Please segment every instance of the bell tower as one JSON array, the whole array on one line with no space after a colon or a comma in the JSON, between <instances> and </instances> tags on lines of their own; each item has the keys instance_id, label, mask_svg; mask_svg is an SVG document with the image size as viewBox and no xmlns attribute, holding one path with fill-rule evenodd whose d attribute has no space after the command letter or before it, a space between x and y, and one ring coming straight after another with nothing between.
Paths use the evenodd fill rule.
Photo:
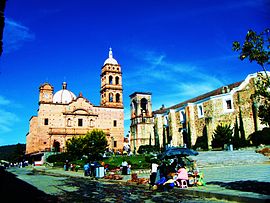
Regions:
<instances>
[{"instance_id":1,"label":"bell tower","mask_svg":"<svg viewBox=\"0 0 270 203\"><path fill-rule=\"evenodd\" d=\"M53 86L48 83L46 83L42 84L39 88L39 103L49 103L53 102L53 93L54 89Z\"/></svg>"},{"instance_id":2,"label":"bell tower","mask_svg":"<svg viewBox=\"0 0 270 203\"><path fill-rule=\"evenodd\" d=\"M122 78L122 74L120 65L118 63L113 57L112 49L110 47L109 52L109 58L105 60L101 73L101 88L100 92L101 100L101 106L106 107L123 108L123 97Z\"/></svg>"},{"instance_id":3,"label":"bell tower","mask_svg":"<svg viewBox=\"0 0 270 203\"><path fill-rule=\"evenodd\" d=\"M152 113L152 108L151 93L147 92L135 92L129 96L131 100L130 108L131 112L130 138L130 143L132 150L135 154L136 153L140 146L143 145L156 145L155 141L154 128L154 123Z\"/></svg>"}]
</instances>

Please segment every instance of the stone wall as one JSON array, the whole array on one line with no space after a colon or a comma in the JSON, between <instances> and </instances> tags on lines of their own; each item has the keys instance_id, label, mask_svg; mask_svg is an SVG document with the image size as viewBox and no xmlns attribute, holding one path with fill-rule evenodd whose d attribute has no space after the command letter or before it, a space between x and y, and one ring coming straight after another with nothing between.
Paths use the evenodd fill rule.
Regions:
<instances>
[{"instance_id":1,"label":"stone wall","mask_svg":"<svg viewBox=\"0 0 270 203\"><path fill-rule=\"evenodd\" d=\"M164 118L169 117L169 123L168 123L170 135L172 136L172 140L171 144L175 146L184 145L183 141L182 130L188 130L188 124L189 126L192 146L196 143L197 138L203 135L203 129L207 127L208 145L211 146L212 136L216 128L220 124L228 124L233 128L237 119L239 129L242 124L244 129L246 140L249 135L255 131L255 121L257 122L259 130L266 126L261 125L258 117L254 120L253 110L252 107L253 103L251 95L254 94L255 89L254 84L254 80L255 74L251 74L241 83L236 83L229 86L225 86L220 89L215 90L217 94L211 93L209 97L205 97L201 96L202 100L191 99L192 102L183 103L175 109L176 104L171 110L170 108L155 114L155 127L159 136L160 142L160 146L163 146L163 132ZM184 121L180 119L181 115L181 111L185 113L186 120ZM228 88L232 86L232 89Z\"/></svg>"},{"instance_id":2,"label":"stone wall","mask_svg":"<svg viewBox=\"0 0 270 203\"><path fill-rule=\"evenodd\" d=\"M93 106L83 98L79 98L78 100L67 105L65 104L43 103L40 104L37 118L33 117L30 123L30 130L27 136L27 153L31 153L39 151L47 151L52 149L55 141L60 143L60 152L65 150L66 141L73 136L80 135L85 135L89 131L95 129L101 129L107 133L109 147L113 150L122 150L123 146L124 130L124 113L122 109L95 107ZM79 126L79 119L82 119L82 126ZM115 147L112 140L117 142ZM48 123L46 126L45 121L47 119Z\"/></svg>"}]
</instances>

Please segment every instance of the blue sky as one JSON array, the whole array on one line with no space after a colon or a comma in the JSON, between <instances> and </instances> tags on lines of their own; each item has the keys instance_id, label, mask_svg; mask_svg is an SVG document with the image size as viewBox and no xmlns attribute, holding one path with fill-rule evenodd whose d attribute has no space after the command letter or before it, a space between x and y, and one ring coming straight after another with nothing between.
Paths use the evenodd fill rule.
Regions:
<instances>
[{"instance_id":1,"label":"blue sky","mask_svg":"<svg viewBox=\"0 0 270 203\"><path fill-rule=\"evenodd\" d=\"M260 32L269 26L269 13L270 7L266 0L222 0L191 0L187 1L169 0L80 0L73 1L59 0L8 0L5 11L6 21L4 32L4 52L0 59L0 145L6 145L26 142L26 135L29 129L29 120L33 115L37 115L39 86L44 82L48 82L53 85L56 91L60 90L63 81L68 82L68 89L77 95L81 92L91 102L95 105L100 105L100 78L101 68L108 55L109 47L112 47L114 57L122 67L123 77L125 115L125 134L129 131L130 105L129 95L136 91L152 92L153 109L157 109L163 104L168 107L207 92L224 85L243 80L247 75L261 70L258 65L246 61L242 62L237 58L237 54L231 50L232 42L236 40L243 41L248 28Z\"/></svg>"}]
</instances>

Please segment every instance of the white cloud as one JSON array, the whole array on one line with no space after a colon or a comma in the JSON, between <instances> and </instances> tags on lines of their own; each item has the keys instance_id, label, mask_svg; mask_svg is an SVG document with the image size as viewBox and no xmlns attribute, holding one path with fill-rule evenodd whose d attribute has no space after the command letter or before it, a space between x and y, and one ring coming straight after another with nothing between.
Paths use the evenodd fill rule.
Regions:
<instances>
[{"instance_id":1,"label":"white cloud","mask_svg":"<svg viewBox=\"0 0 270 203\"><path fill-rule=\"evenodd\" d=\"M143 61L141 66L135 68L137 70L130 75L126 76L130 79L134 78L133 79L137 80L139 75L141 82L145 82L147 83L163 81L164 83L169 81L172 86L190 83L195 84L197 89L201 87L197 87L201 82L209 84L211 87L213 82L216 85L220 85L223 83L213 75L203 71L207 69L203 67L199 67L195 64L189 64L185 63L173 62L166 60L166 54L159 54L152 52L148 52L144 53L140 52L142 57L141 58ZM147 78L144 81L143 78Z\"/></svg>"},{"instance_id":2,"label":"white cloud","mask_svg":"<svg viewBox=\"0 0 270 203\"><path fill-rule=\"evenodd\" d=\"M19 120L18 116L10 111L3 108L13 107L11 108L20 108L20 105L15 104L11 102L11 101L0 95L0 107L1 105L0 112L0 134L5 133L12 131L12 130L14 123L18 122Z\"/></svg>"},{"instance_id":3,"label":"white cloud","mask_svg":"<svg viewBox=\"0 0 270 203\"><path fill-rule=\"evenodd\" d=\"M140 55L136 54L136 56L142 60L142 65L138 67L130 74L126 76L128 82L127 86L131 88L136 84L136 91L151 91L153 94L153 98L155 98L155 105L153 102L153 108L155 111L154 105L159 107L164 103L167 107L184 101L190 99L213 90L223 85L223 81L215 76L212 72L206 72L207 68L197 65L197 64L174 62L167 60L166 55L164 54L159 54L152 51L147 51L144 53L140 50Z\"/></svg>"},{"instance_id":4,"label":"white cloud","mask_svg":"<svg viewBox=\"0 0 270 203\"><path fill-rule=\"evenodd\" d=\"M10 101L6 99L2 96L0 94L0 105L6 105L10 104Z\"/></svg>"},{"instance_id":5,"label":"white cloud","mask_svg":"<svg viewBox=\"0 0 270 203\"><path fill-rule=\"evenodd\" d=\"M30 32L29 28L26 27L21 24L10 19L6 18L5 20L5 24L3 37L5 53L6 52L8 53L18 49L23 46L24 42L28 41L32 41L35 39L35 35L34 34Z\"/></svg>"},{"instance_id":6,"label":"white cloud","mask_svg":"<svg viewBox=\"0 0 270 203\"><path fill-rule=\"evenodd\" d=\"M0 134L3 133L9 132L12 131L12 127L14 124L14 123L19 121L19 118L14 113L6 111L7 110L0 109Z\"/></svg>"}]
</instances>

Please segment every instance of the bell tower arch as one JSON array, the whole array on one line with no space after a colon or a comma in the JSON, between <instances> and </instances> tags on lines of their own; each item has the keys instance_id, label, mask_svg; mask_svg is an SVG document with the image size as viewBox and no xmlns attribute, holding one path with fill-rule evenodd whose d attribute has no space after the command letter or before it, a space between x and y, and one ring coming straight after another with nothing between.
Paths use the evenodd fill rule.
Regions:
<instances>
[{"instance_id":1,"label":"bell tower arch","mask_svg":"<svg viewBox=\"0 0 270 203\"><path fill-rule=\"evenodd\" d=\"M109 55L108 59L106 59L102 68L101 75L101 88L100 92L101 100L101 106L106 107L123 108L123 95L122 80L122 76L121 67L118 63L113 57L112 49L110 47L109 51Z\"/></svg>"}]
</instances>

